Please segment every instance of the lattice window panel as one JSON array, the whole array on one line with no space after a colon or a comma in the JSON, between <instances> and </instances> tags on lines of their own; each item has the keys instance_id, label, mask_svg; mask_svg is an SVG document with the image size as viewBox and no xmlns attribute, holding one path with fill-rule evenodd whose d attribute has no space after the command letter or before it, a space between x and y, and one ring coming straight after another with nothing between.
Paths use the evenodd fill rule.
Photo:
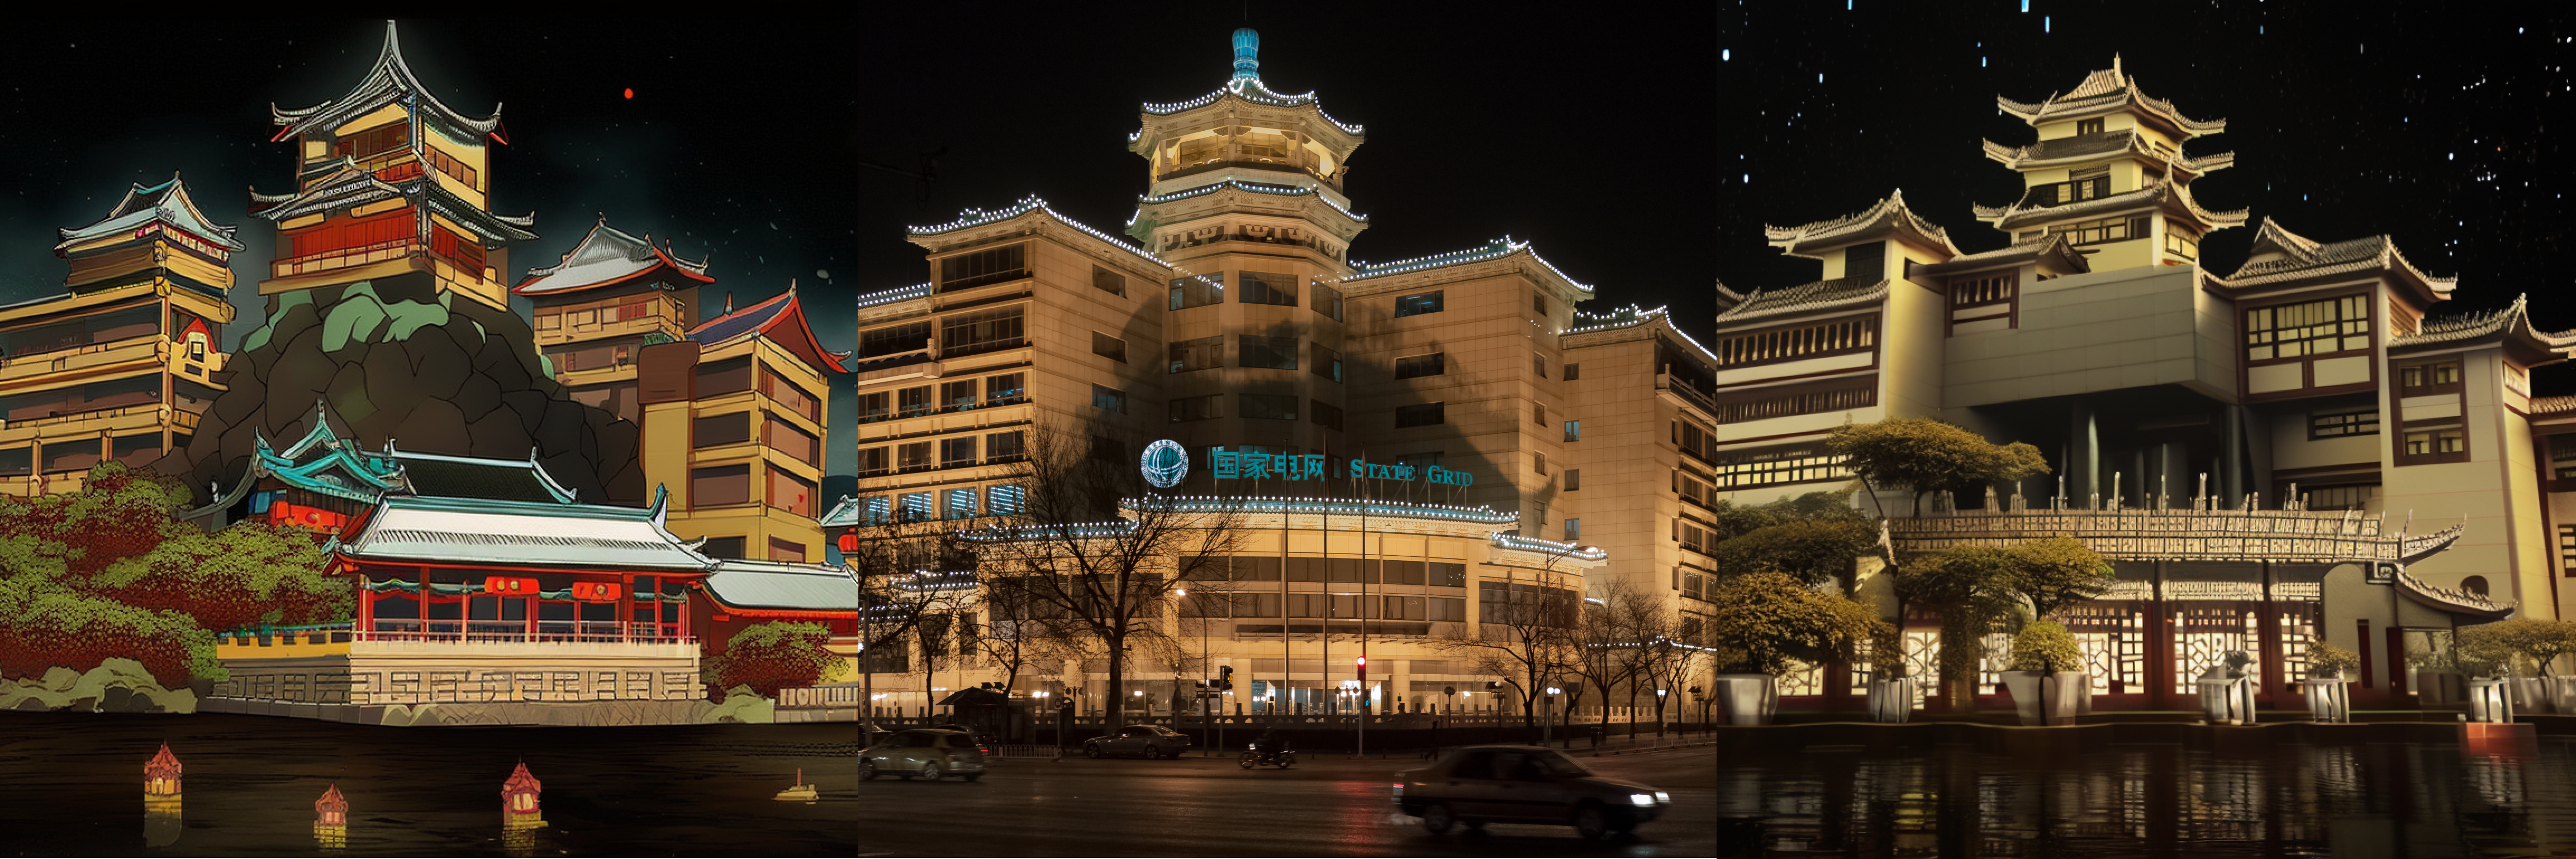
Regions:
<instances>
[{"instance_id":1,"label":"lattice window panel","mask_svg":"<svg viewBox=\"0 0 2576 859\"><path fill-rule=\"evenodd\" d=\"M2260 676L2258 612L2236 605L2206 606L2176 605L2177 632L2174 641L2175 693L2197 694L2199 678L2212 666L2224 666L2228 651L2243 650L2252 660L2243 669L2248 676Z\"/></svg>"},{"instance_id":2,"label":"lattice window panel","mask_svg":"<svg viewBox=\"0 0 2576 859\"><path fill-rule=\"evenodd\" d=\"M2145 612L2131 602L2092 601L2071 607L2060 613L2084 655L2090 685L2096 694L2114 693L2113 681L2119 681L2118 692L2144 692L2145 646Z\"/></svg>"},{"instance_id":3,"label":"lattice window panel","mask_svg":"<svg viewBox=\"0 0 2576 859\"><path fill-rule=\"evenodd\" d=\"M1915 703L1919 708L1939 681L1940 641L1938 631L1906 631L1903 636L1905 649L1904 658L1909 676L1916 680L1917 691Z\"/></svg>"},{"instance_id":4,"label":"lattice window panel","mask_svg":"<svg viewBox=\"0 0 2576 859\"><path fill-rule=\"evenodd\" d=\"M2279 637L2285 680L2293 681L2307 677L2308 652L2317 638L2319 604L2308 603L2278 606Z\"/></svg>"},{"instance_id":5,"label":"lattice window panel","mask_svg":"<svg viewBox=\"0 0 2576 859\"><path fill-rule=\"evenodd\" d=\"M1777 680L1777 694L1781 696L1809 696L1822 695L1825 690L1825 670L1820 666L1802 666L1794 666Z\"/></svg>"},{"instance_id":6,"label":"lattice window panel","mask_svg":"<svg viewBox=\"0 0 2576 859\"><path fill-rule=\"evenodd\" d=\"M2002 673L2009 669L2011 657L2011 635L2003 633L1991 633L1983 637L1984 650L1980 663L1977 694L2001 694Z\"/></svg>"}]
</instances>

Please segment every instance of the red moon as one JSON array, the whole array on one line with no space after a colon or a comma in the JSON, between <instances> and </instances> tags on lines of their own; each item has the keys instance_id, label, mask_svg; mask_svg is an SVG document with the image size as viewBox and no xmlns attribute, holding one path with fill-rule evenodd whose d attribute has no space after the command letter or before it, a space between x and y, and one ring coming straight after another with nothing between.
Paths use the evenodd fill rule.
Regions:
<instances>
[{"instance_id":1,"label":"red moon","mask_svg":"<svg viewBox=\"0 0 2576 859\"><path fill-rule=\"evenodd\" d=\"M624 99L631 100L634 98L634 90L631 88L626 88L623 92Z\"/></svg>"}]
</instances>

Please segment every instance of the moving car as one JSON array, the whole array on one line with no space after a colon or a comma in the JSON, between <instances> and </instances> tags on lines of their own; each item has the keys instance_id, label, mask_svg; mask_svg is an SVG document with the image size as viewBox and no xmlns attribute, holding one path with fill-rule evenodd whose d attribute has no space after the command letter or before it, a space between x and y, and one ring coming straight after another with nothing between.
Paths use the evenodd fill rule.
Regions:
<instances>
[{"instance_id":1,"label":"moving car","mask_svg":"<svg viewBox=\"0 0 2576 859\"><path fill-rule=\"evenodd\" d=\"M1437 835L1460 823L1475 829L1491 822L1572 825L1584 839L1597 839L1612 833L1625 833L1658 816L1670 802L1669 794L1645 785L1596 775L1555 750L1533 746L1499 745L1467 747L1431 766L1396 774L1392 800L1407 815L1420 817L1426 830Z\"/></svg>"},{"instance_id":2,"label":"moving car","mask_svg":"<svg viewBox=\"0 0 2576 859\"><path fill-rule=\"evenodd\" d=\"M890 734L860 753L859 772L862 780L872 780L880 774L891 774L907 780L918 777L938 782L952 773L967 781L978 780L986 769L985 755L973 736L961 731L933 729L913 729Z\"/></svg>"},{"instance_id":3,"label":"moving car","mask_svg":"<svg viewBox=\"0 0 2576 859\"><path fill-rule=\"evenodd\" d=\"M1086 740L1082 747L1084 755L1094 758L1110 756L1141 755L1149 759L1178 757L1192 746L1191 738L1159 725L1130 725L1124 727L1114 736L1105 735Z\"/></svg>"}]
</instances>

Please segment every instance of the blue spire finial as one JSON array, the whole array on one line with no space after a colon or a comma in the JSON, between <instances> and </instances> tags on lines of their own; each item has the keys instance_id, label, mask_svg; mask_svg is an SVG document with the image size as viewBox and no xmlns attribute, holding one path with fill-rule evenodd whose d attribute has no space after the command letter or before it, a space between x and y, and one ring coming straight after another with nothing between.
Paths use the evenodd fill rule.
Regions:
<instances>
[{"instance_id":1,"label":"blue spire finial","mask_svg":"<svg viewBox=\"0 0 2576 859\"><path fill-rule=\"evenodd\" d=\"M1233 80L1257 79L1259 37L1256 31L1248 27L1236 29L1231 36L1235 52Z\"/></svg>"}]
</instances>

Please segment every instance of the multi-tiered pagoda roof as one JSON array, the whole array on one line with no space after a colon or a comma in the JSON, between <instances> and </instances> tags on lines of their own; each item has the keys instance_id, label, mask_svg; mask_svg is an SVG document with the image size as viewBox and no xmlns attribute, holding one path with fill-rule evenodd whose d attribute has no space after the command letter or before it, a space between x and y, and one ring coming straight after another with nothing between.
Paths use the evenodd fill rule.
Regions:
<instances>
[{"instance_id":1,"label":"multi-tiered pagoda roof","mask_svg":"<svg viewBox=\"0 0 2576 859\"><path fill-rule=\"evenodd\" d=\"M653 243L649 233L641 238L609 226L603 213L588 233L555 266L530 270L529 277L512 289L518 295L557 295L631 283L655 282L667 285L693 282L699 284L713 283L708 260L688 261Z\"/></svg>"},{"instance_id":2,"label":"multi-tiered pagoda roof","mask_svg":"<svg viewBox=\"0 0 2576 859\"><path fill-rule=\"evenodd\" d=\"M852 353L827 350L815 337L802 311L796 288L792 284L789 289L763 302L737 310L729 307L719 316L702 324L688 332L689 339L699 342L705 351L756 337L767 337L827 375L850 372L844 362Z\"/></svg>"},{"instance_id":3,"label":"multi-tiered pagoda roof","mask_svg":"<svg viewBox=\"0 0 2576 859\"><path fill-rule=\"evenodd\" d=\"M402 57L395 22L387 20L381 52L357 85L343 96L301 109L283 109L271 103L272 122L280 128L271 141L283 141L309 132L330 130L388 105L403 104L418 118L432 122L462 141L476 141L486 136L506 144L506 135L499 118L500 106L497 102L488 116L474 119L446 105L418 80Z\"/></svg>"},{"instance_id":4,"label":"multi-tiered pagoda roof","mask_svg":"<svg viewBox=\"0 0 2576 859\"><path fill-rule=\"evenodd\" d=\"M1866 209L1839 217L1788 227L1765 225L1765 234L1770 244L1793 256L1807 256L1832 248L1880 237L1900 237L1924 248L1941 250L1954 257L1960 253L1943 228L1911 212L1904 202L1900 189Z\"/></svg>"},{"instance_id":5,"label":"multi-tiered pagoda roof","mask_svg":"<svg viewBox=\"0 0 2576 859\"><path fill-rule=\"evenodd\" d=\"M2144 95L2134 78L2125 75L2116 54L2111 68L2093 72L2073 90L2053 95L2034 105L1997 96L1998 108L2034 126L2094 117L2122 111L2128 111L2156 121L2185 139L2224 132L2226 120L2198 120L2185 117L2169 102Z\"/></svg>"},{"instance_id":6,"label":"multi-tiered pagoda roof","mask_svg":"<svg viewBox=\"0 0 2576 859\"><path fill-rule=\"evenodd\" d=\"M156 222L228 252L238 252L244 248L236 239L237 226L217 224L197 208L180 177L175 173L169 181L150 186L135 183L102 219L87 226L57 230L61 241L53 248L58 255L74 245L98 239L131 234Z\"/></svg>"}]
</instances>

